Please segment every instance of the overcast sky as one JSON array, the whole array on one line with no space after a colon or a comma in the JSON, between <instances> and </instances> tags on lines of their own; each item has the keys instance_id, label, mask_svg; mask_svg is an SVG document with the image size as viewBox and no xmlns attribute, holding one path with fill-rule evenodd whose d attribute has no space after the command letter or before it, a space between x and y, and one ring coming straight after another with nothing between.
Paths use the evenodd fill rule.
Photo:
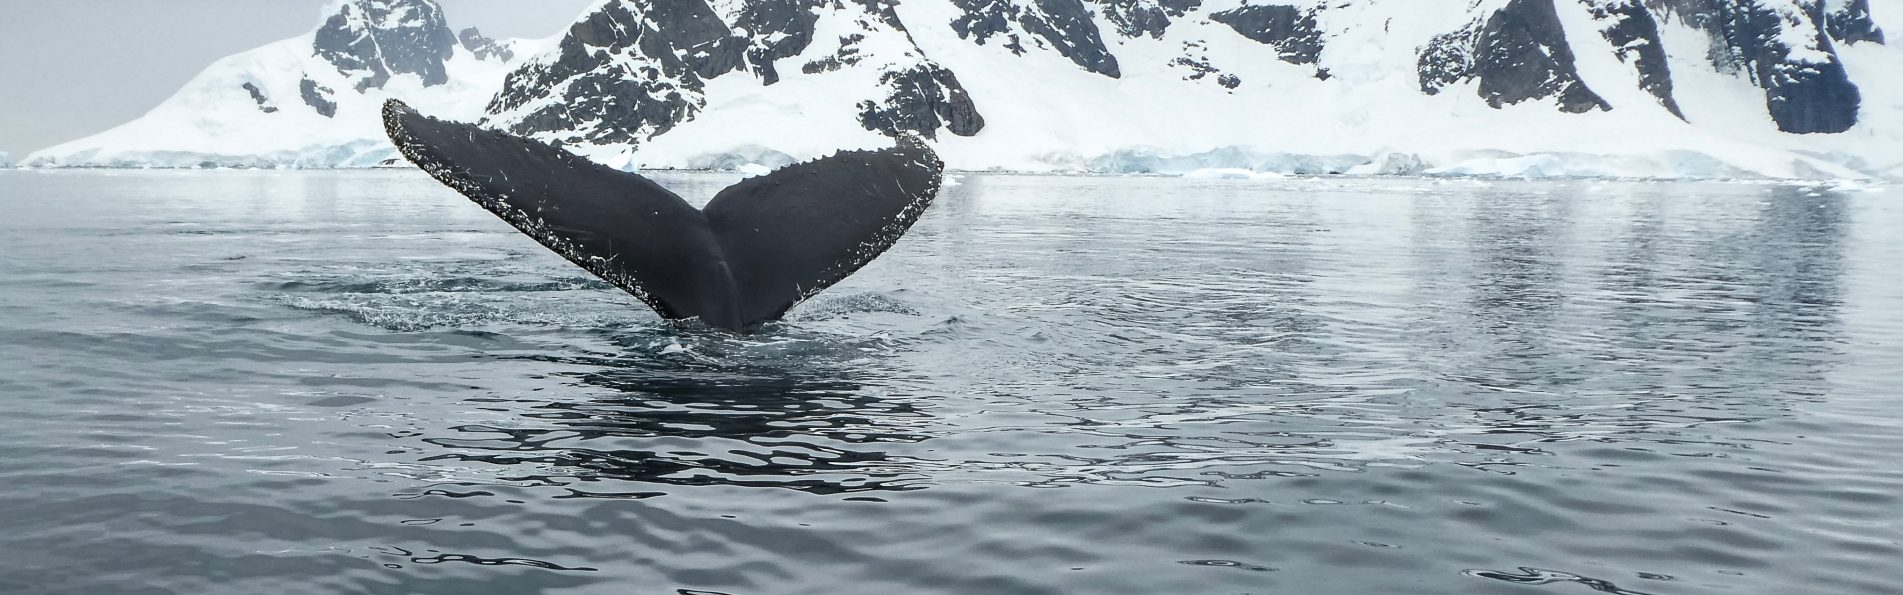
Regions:
<instances>
[{"instance_id":1,"label":"overcast sky","mask_svg":"<svg viewBox=\"0 0 1903 595\"><path fill-rule=\"evenodd\" d=\"M35 150L102 131L135 118L159 104L215 59L314 30L329 0L0 0L0 150L18 160ZM438 0L455 30L476 25L489 37L543 37L563 30L592 0Z\"/></svg>"}]
</instances>

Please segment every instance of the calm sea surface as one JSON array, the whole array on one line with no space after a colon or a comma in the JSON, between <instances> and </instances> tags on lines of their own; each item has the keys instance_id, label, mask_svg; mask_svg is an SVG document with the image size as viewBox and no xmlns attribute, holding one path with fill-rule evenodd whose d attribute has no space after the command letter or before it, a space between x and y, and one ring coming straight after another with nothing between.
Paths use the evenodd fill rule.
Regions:
<instances>
[{"instance_id":1,"label":"calm sea surface","mask_svg":"<svg viewBox=\"0 0 1903 595\"><path fill-rule=\"evenodd\" d=\"M829 593L1300 594L1899 593L1903 578L1903 191L1785 185L1300 179L1270 181L965 175L891 252L757 336L671 325L416 171L332 172L0 172L0 593ZM736 176L676 173L659 179L698 202Z\"/></svg>"}]
</instances>

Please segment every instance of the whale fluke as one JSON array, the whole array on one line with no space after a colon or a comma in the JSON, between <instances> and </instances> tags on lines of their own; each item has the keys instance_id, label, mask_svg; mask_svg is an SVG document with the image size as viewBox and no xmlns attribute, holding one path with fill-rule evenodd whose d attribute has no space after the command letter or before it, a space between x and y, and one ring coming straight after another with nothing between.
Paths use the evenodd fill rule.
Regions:
<instances>
[{"instance_id":1,"label":"whale fluke","mask_svg":"<svg viewBox=\"0 0 1903 595\"><path fill-rule=\"evenodd\" d=\"M387 133L405 158L563 257L639 298L666 319L696 318L710 326L742 332L782 316L793 305L850 275L895 243L926 209L939 189L943 165L929 146L904 138L897 147L875 151L845 151L748 179L722 190L701 210L641 175L614 170L536 140L421 115L398 100L389 100L382 111Z\"/></svg>"}]
</instances>

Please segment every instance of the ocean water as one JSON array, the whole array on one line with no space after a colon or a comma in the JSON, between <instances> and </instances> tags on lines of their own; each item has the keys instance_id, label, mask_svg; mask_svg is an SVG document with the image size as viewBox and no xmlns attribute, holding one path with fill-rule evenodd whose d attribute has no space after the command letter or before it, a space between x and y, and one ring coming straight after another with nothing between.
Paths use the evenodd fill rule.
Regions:
<instances>
[{"instance_id":1,"label":"ocean water","mask_svg":"<svg viewBox=\"0 0 1903 595\"><path fill-rule=\"evenodd\" d=\"M670 324L417 172L0 172L0 593L1130 593L1503 593L1898 593L1903 571L1903 190L1759 184L1296 179L1236 180L965 175L888 254L756 336ZM663 174L658 179L697 201L737 178L719 174Z\"/></svg>"}]
</instances>

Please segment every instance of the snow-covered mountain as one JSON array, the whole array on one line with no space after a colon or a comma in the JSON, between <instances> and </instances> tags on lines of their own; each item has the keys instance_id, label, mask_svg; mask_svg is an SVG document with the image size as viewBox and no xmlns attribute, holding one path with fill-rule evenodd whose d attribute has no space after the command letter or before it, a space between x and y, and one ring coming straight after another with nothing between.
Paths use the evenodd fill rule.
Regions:
<instances>
[{"instance_id":1,"label":"snow-covered mountain","mask_svg":"<svg viewBox=\"0 0 1903 595\"><path fill-rule=\"evenodd\" d=\"M441 16L429 0L368 0L349 3L325 27L365 22L364 31L383 31L370 5L409 15L371 46L387 56L382 62L318 52L301 64L338 74L325 88L363 90L362 101L326 120L336 128L345 117L373 120L372 94L400 95L427 113L466 119L552 142L621 167L730 167L784 164L841 148L886 145L893 134L918 134L930 140L953 169L1181 173L1210 167L1301 173L1706 177L1903 177L1903 50L1886 45L1882 23L1903 26L1903 0L603 0L540 50L480 60L438 26L408 25ZM29 164L172 162L156 157L181 141L122 130L192 121L163 107L133 125L29 157ZM232 60L228 59L167 105L240 87ZM247 130L200 126L201 147L242 147ZM362 165L387 151L381 144L349 144L351 159L305 160L302 165ZM288 118L276 134L313 147L336 141ZM463 76L459 65L508 69L506 77ZM267 85L252 109L261 112L285 92ZM438 102L421 99L431 81L446 81Z\"/></svg>"},{"instance_id":2,"label":"snow-covered mountain","mask_svg":"<svg viewBox=\"0 0 1903 595\"><path fill-rule=\"evenodd\" d=\"M383 99L395 96L438 115L472 120L481 117L487 99L518 60L522 42L497 42L472 29L453 33L440 7L433 0L341 0L331 3L315 31L221 59L196 76L177 93L143 117L103 133L36 152L21 163L28 166L175 167L226 166L267 167L372 167L395 156L379 121Z\"/></svg>"}]
</instances>

